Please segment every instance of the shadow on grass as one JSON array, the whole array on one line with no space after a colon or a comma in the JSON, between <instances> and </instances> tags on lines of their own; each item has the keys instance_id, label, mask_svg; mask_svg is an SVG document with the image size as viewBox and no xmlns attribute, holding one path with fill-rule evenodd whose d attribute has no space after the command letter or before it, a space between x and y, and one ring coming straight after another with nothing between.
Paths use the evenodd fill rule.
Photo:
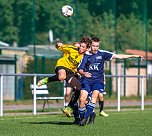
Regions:
<instances>
[{"instance_id":1,"label":"shadow on grass","mask_svg":"<svg viewBox=\"0 0 152 136\"><path fill-rule=\"evenodd\" d=\"M62 122L54 121L51 121L47 122L20 122L23 124L49 124L62 125L74 125L74 123L72 122Z\"/></svg>"}]
</instances>

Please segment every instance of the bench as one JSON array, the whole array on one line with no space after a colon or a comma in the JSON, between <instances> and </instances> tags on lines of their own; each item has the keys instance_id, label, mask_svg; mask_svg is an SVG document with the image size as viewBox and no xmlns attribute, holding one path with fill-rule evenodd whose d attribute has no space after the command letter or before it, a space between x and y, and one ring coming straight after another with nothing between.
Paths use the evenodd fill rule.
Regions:
<instances>
[{"instance_id":1,"label":"bench","mask_svg":"<svg viewBox=\"0 0 152 136\"><path fill-rule=\"evenodd\" d=\"M44 111L46 103L48 103L48 107L49 105L49 104L48 100L56 100L58 104L58 100L64 100L64 97L51 97L49 96L49 92L47 86L48 85L37 86L36 84L36 100L44 100L43 107L42 111ZM30 87L32 91L32 95L34 92L34 86L35 85L31 84Z\"/></svg>"}]
</instances>

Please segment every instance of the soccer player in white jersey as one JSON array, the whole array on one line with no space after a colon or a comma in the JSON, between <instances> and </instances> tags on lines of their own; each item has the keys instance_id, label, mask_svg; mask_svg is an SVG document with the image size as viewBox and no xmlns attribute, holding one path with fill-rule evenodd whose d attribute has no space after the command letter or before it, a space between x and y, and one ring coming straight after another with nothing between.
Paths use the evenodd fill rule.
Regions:
<instances>
[{"instance_id":1,"label":"soccer player in white jersey","mask_svg":"<svg viewBox=\"0 0 152 136\"><path fill-rule=\"evenodd\" d=\"M83 56L83 58L78 68L79 73L82 75L82 80L80 96L79 111L80 116L82 119L79 124L81 126L85 126L89 116L90 116L94 109L96 105L96 101L99 95L100 92L101 94L104 90L104 63L105 61L109 61L113 59L118 59L135 58L139 58L143 59L143 56L137 55L132 55L118 54L114 54L108 51L100 50L99 51L100 41L97 37L93 37L92 40L91 48L89 52ZM90 91L93 91L91 100L87 106L85 108L85 101L87 97L88 93L92 92ZM83 111L86 111L84 114Z\"/></svg>"}]
</instances>

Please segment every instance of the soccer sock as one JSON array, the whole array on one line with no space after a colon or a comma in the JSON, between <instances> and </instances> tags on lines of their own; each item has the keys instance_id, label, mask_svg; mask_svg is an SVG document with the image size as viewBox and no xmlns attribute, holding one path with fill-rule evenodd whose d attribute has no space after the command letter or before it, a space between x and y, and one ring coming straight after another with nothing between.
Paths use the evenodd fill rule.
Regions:
<instances>
[{"instance_id":1,"label":"soccer sock","mask_svg":"<svg viewBox=\"0 0 152 136\"><path fill-rule=\"evenodd\" d=\"M70 101L68 105L69 106L73 109L74 105L77 101L79 98L80 94L80 90L75 90L77 91L73 91L75 92L73 93Z\"/></svg>"},{"instance_id":2,"label":"soccer sock","mask_svg":"<svg viewBox=\"0 0 152 136\"><path fill-rule=\"evenodd\" d=\"M90 120L94 119L96 115L94 111L93 111L90 116Z\"/></svg>"},{"instance_id":3,"label":"soccer sock","mask_svg":"<svg viewBox=\"0 0 152 136\"><path fill-rule=\"evenodd\" d=\"M75 120L79 120L80 119L79 114L79 112L78 103L75 103L73 109L73 113Z\"/></svg>"},{"instance_id":4,"label":"soccer sock","mask_svg":"<svg viewBox=\"0 0 152 136\"><path fill-rule=\"evenodd\" d=\"M87 108L86 112L84 116L84 118L88 119L88 118L92 113L96 105L95 103L89 102L86 108Z\"/></svg>"},{"instance_id":5,"label":"soccer sock","mask_svg":"<svg viewBox=\"0 0 152 136\"><path fill-rule=\"evenodd\" d=\"M99 105L100 113L103 109L104 101L99 101Z\"/></svg>"},{"instance_id":6,"label":"soccer sock","mask_svg":"<svg viewBox=\"0 0 152 136\"><path fill-rule=\"evenodd\" d=\"M64 103L64 107L67 107L69 103Z\"/></svg>"},{"instance_id":7,"label":"soccer sock","mask_svg":"<svg viewBox=\"0 0 152 136\"><path fill-rule=\"evenodd\" d=\"M87 107L82 107L84 108L79 108L79 111L80 119L83 119L85 114L86 108Z\"/></svg>"},{"instance_id":8,"label":"soccer sock","mask_svg":"<svg viewBox=\"0 0 152 136\"><path fill-rule=\"evenodd\" d=\"M58 76L59 75L56 75L52 76L48 78L48 82L50 82L59 81Z\"/></svg>"}]
</instances>

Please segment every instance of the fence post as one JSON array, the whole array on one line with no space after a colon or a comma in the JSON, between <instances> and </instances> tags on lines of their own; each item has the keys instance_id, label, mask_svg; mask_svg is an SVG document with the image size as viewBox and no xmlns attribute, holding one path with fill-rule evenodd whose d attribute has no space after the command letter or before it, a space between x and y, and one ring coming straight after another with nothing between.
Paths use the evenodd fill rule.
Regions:
<instances>
[{"instance_id":1,"label":"fence post","mask_svg":"<svg viewBox=\"0 0 152 136\"><path fill-rule=\"evenodd\" d=\"M124 79L124 97L126 97L126 59L124 59L124 76L125 74Z\"/></svg>"},{"instance_id":2,"label":"fence post","mask_svg":"<svg viewBox=\"0 0 152 136\"><path fill-rule=\"evenodd\" d=\"M36 74L34 77L34 86L33 99L33 114L36 115Z\"/></svg>"},{"instance_id":3,"label":"fence post","mask_svg":"<svg viewBox=\"0 0 152 136\"><path fill-rule=\"evenodd\" d=\"M117 110L120 111L120 77L118 77L118 87L117 100Z\"/></svg>"},{"instance_id":4,"label":"fence post","mask_svg":"<svg viewBox=\"0 0 152 136\"><path fill-rule=\"evenodd\" d=\"M120 77L118 77L118 86L117 99L117 109L119 113L120 110Z\"/></svg>"},{"instance_id":5,"label":"fence post","mask_svg":"<svg viewBox=\"0 0 152 136\"><path fill-rule=\"evenodd\" d=\"M2 118L3 114L3 75L1 73L0 77L1 81L0 79L1 83L0 84L1 85L0 90L0 115Z\"/></svg>"},{"instance_id":6,"label":"fence post","mask_svg":"<svg viewBox=\"0 0 152 136\"><path fill-rule=\"evenodd\" d=\"M145 78L141 77L141 110L144 110L144 79Z\"/></svg>"}]
</instances>

